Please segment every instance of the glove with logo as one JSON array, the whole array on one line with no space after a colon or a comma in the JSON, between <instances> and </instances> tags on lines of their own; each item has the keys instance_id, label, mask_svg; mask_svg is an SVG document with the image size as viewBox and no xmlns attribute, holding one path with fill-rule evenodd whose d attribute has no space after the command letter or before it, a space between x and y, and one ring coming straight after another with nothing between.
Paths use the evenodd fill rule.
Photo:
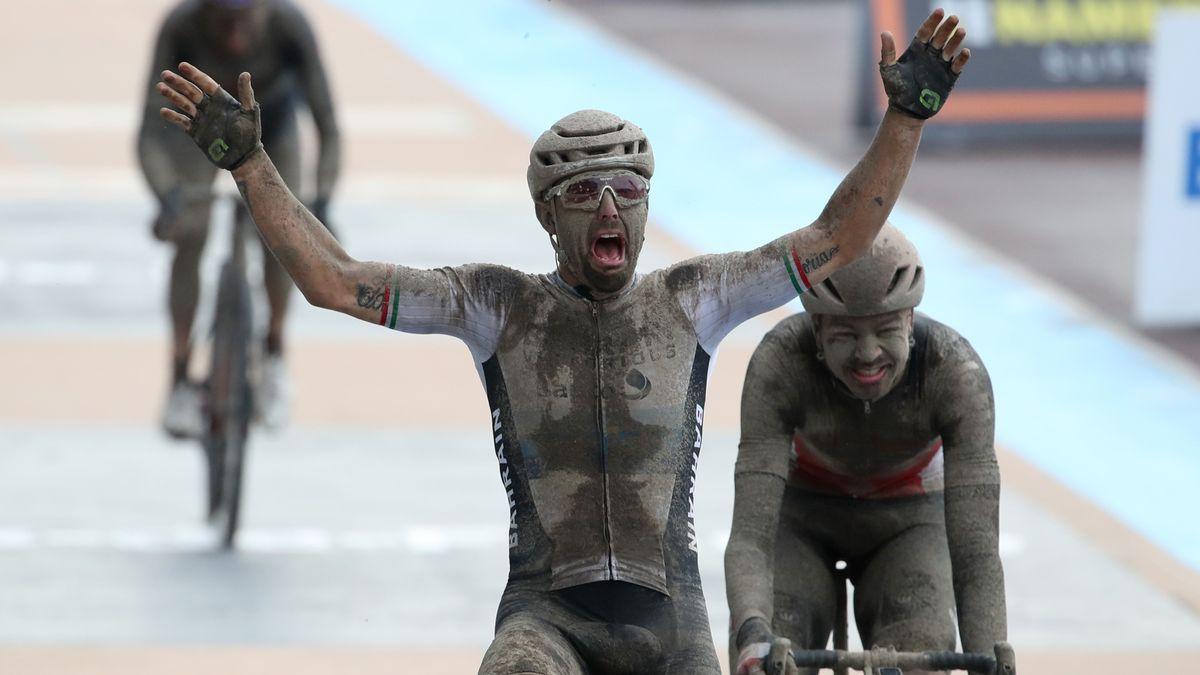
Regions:
<instances>
[{"instance_id":1,"label":"glove with logo","mask_svg":"<svg viewBox=\"0 0 1200 675\"><path fill-rule=\"evenodd\" d=\"M917 32L916 37L898 60L892 60L894 49L890 34L884 35L880 72L889 103L889 107L919 119L928 119L941 110L970 54L968 49L956 54L965 36L965 30L958 30L958 18L953 16L943 22L941 9L934 11Z\"/></svg>"},{"instance_id":2,"label":"glove with logo","mask_svg":"<svg viewBox=\"0 0 1200 675\"><path fill-rule=\"evenodd\" d=\"M256 105L248 111L230 94L222 88L212 95L205 94L199 104L189 134L213 164L223 169L233 169L238 167L252 154L262 149L260 107Z\"/></svg>"},{"instance_id":3,"label":"glove with logo","mask_svg":"<svg viewBox=\"0 0 1200 675\"><path fill-rule=\"evenodd\" d=\"M158 84L158 91L176 107L178 111L163 108L160 113L168 121L185 130L213 164L222 169L235 169L256 153L262 150L260 110L255 101L249 74L244 72L239 78L238 85L240 102L222 88L206 74L188 63L180 63L180 71L187 79L170 71L163 71L163 81Z\"/></svg>"}]
</instances>

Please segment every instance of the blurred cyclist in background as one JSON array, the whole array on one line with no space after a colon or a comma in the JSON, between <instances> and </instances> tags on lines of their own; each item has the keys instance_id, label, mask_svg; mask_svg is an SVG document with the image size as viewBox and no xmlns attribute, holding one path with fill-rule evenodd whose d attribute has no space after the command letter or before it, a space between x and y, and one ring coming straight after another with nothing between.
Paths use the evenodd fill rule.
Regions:
<instances>
[{"instance_id":1,"label":"blurred cyclist in background","mask_svg":"<svg viewBox=\"0 0 1200 675\"><path fill-rule=\"evenodd\" d=\"M238 74L247 70L255 73L258 99L263 103L262 140L286 184L297 194L300 188L300 160L297 109L303 102L310 110L320 137L315 193L309 208L325 224L330 195L338 174L340 146L331 93L312 30L300 10L286 0L185 0L170 11L158 32L147 85L145 107L138 140L138 151L141 168L160 205L153 227L154 237L176 246L170 274L169 303L173 335L171 388L161 421L167 433L177 437L200 435L202 422L199 391L188 380L190 337L199 295L199 265L209 228L212 183L218 169L189 147L191 141L174 130L158 115L161 99L154 89L162 71L186 60L197 65L229 90L235 90ZM258 411L261 420L269 427L279 427L287 418L288 390L283 360L283 329L292 283L285 271L264 246L264 275L270 310ZM249 218L248 210L239 206L238 219Z\"/></svg>"},{"instance_id":2,"label":"blurred cyclist in background","mask_svg":"<svg viewBox=\"0 0 1200 675\"><path fill-rule=\"evenodd\" d=\"M736 675L762 674L761 658L783 639L803 649L824 649L834 625L837 604L835 564L842 560L854 587L854 614L864 647L893 647L901 651L954 650L958 629L966 652L992 653L994 644L1006 639L1004 580L998 549L999 475L994 448L994 402L987 370L969 343L951 328L913 310L922 299L926 276L917 250L901 232L886 224L868 254L830 276L800 298L807 312L786 318L763 338L748 367L743 393L741 438L735 474L735 510L725 567L732 622L731 657Z\"/></svg>"}]
</instances>

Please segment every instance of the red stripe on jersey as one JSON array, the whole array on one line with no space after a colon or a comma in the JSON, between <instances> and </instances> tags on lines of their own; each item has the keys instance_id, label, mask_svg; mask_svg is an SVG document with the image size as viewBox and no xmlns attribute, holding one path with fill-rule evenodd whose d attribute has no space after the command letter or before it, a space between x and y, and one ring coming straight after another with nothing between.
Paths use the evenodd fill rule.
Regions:
<instances>
[{"instance_id":1,"label":"red stripe on jersey","mask_svg":"<svg viewBox=\"0 0 1200 675\"><path fill-rule=\"evenodd\" d=\"M380 325L387 325L387 319L390 306L390 285L384 288L383 302L379 322Z\"/></svg>"},{"instance_id":2,"label":"red stripe on jersey","mask_svg":"<svg viewBox=\"0 0 1200 675\"><path fill-rule=\"evenodd\" d=\"M804 271L800 260L794 247L791 248L791 253L794 265L799 276L803 284L806 289L811 289L811 284Z\"/></svg>"}]
</instances>

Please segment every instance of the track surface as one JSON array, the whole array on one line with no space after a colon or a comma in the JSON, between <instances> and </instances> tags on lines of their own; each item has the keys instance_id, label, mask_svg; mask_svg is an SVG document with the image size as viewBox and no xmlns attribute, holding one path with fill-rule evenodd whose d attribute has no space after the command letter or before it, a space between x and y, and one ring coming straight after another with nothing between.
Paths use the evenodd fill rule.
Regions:
<instances>
[{"instance_id":1,"label":"track surface","mask_svg":"<svg viewBox=\"0 0 1200 675\"><path fill-rule=\"evenodd\" d=\"M0 434L0 673L317 672L471 673L490 637L494 607L505 580L504 509L486 429L486 404L464 347L446 338L401 336L295 304L290 355L296 399L292 428L277 436L258 436L251 449L244 534L238 553L216 554L199 524L201 466L196 448L163 440L153 425L166 380L163 300L167 252L147 237L150 205L129 151L154 18L166 7L156 0L122 3L90 16L64 0L23 7L32 28L0 47L0 71L9 83L0 106ZM551 258L525 198L523 172L529 141L352 16L318 2L304 2L314 18L343 108L347 139L346 176L335 213L353 255L424 266L490 259L528 270L544 270ZM1006 453L1002 546L1008 580L1012 640L1021 648L1024 673L1129 672L1133 652L1147 649L1154 665L1136 672L1200 672L1200 620L1187 604L1188 585L1097 537L1105 521L1020 460ZM741 5L737 10L646 4L582 8L663 58L684 58L667 47L705 42L715 63L750 49L714 36L759 35L759 50L770 50L786 18L817 38L823 22L850 20L840 6ZM738 393L746 359L770 319L740 328L725 344L711 386L709 431L698 481L703 573L715 636L721 645L727 623L720 561L729 521ZM17 54L67 69L88 61L107 76L66 87L17 65ZM642 263L651 269L694 252L655 227ZM845 130L804 140L839 162L853 157L855 140ZM770 115L770 92L730 91L739 101ZM691 76L717 78L703 53L686 60ZM75 36L50 49L38 36L53 30ZM931 185L921 158L913 189ZM704 27L715 11L732 31Z\"/></svg>"}]
</instances>

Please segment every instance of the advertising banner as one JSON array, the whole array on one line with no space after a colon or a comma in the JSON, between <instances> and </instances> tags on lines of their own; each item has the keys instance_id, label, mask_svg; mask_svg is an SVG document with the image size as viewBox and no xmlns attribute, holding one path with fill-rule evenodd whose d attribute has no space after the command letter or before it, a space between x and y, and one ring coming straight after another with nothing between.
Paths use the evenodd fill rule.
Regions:
<instances>
[{"instance_id":1,"label":"advertising banner","mask_svg":"<svg viewBox=\"0 0 1200 675\"><path fill-rule=\"evenodd\" d=\"M879 32L890 29L902 51L928 13L939 6L961 18L972 54L966 76L960 79L946 108L938 116L939 124L930 128L931 133L995 136L1046 135L1122 135L1134 137L1142 130L1149 43L1159 8L1180 6L1200 8L1200 0L863 0L864 14L863 77L860 89L860 123L872 127L882 115L884 98L877 74Z\"/></svg>"},{"instance_id":2,"label":"advertising banner","mask_svg":"<svg viewBox=\"0 0 1200 675\"><path fill-rule=\"evenodd\" d=\"M1152 56L1143 160L1143 203L1136 299L1137 320L1146 325L1200 325L1200 78L1196 70L1197 38L1200 34L1200 10L1164 10L1160 15Z\"/></svg>"}]
</instances>

